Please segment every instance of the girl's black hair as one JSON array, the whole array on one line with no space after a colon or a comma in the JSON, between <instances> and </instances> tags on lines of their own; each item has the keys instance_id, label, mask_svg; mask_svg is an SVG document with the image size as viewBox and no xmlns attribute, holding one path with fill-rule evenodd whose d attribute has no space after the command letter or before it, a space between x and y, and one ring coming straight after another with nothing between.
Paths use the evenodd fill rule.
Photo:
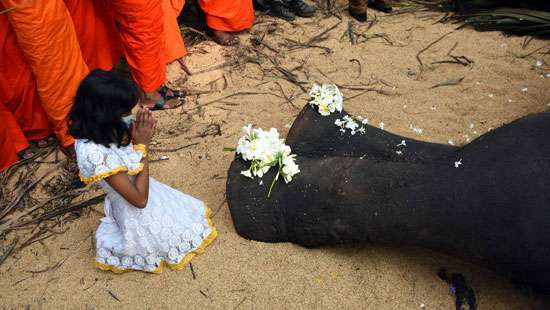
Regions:
<instances>
[{"instance_id":1,"label":"girl's black hair","mask_svg":"<svg viewBox=\"0 0 550 310\"><path fill-rule=\"evenodd\" d=\"M119 146L128 144L130 140L130 130L121 119L122 115L129 113L139 100L140 93L138 88L133 81L121 77L112 72L97 69L91 72L85 77L78 88L72 109L69 116L69 130L71 135L77 139L86 139L108 147L112 142Z\"/></svg>"}]
</instances>

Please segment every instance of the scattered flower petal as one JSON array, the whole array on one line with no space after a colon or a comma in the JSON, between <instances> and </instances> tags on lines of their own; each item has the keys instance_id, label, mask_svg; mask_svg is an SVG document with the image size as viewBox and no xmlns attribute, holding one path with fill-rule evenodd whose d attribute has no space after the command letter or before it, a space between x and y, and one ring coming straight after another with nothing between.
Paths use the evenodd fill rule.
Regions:
<instances>
[{"instance_id":1,"label":"scattered flower petal","mask_svg":"<svg viewBox=\"0 0 550 310\"><path fill-rule=\"evenodd\" d=\"M460 160L454 162L454 164L455 168L459 168L460 165L462 165L462 158L458 159Z\"/></svg>"}]
</instances>

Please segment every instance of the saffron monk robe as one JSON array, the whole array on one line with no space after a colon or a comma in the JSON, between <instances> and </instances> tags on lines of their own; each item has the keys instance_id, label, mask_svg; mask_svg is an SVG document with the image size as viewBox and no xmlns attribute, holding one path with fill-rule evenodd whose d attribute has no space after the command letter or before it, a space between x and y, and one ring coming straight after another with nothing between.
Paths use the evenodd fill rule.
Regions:
<instances>
[{"instance_id":1,"label":"saffron monk robe","mask_svg":"<svg viewBox=\"0 0 550 310\"><path fill-rule=\"evenodd\" d=\"M35 141L37 147L45 147L53 142L51 126L44 111L41 106L32 72L19 47L15 35L8 22L7 16L0 14L0 121L0 167L0 172L4 171L20 159L30 158L33 154L30 148L29 141ZM0 3L0 12L5 9Z\"/></svg>"},{"instance_id":2,"label":"saffron monk robe","mask_svg":"<svg viewBox=\"0 0 550 310\"><path fill-rule=\"evenodd\" d=\"M31 69L36 83L36 89L43 108L53 126L53 130L61 145L69 155L74 155L74 140L68 130L67 117L72 105L74 95L79 84L88 71L86 64L83 59L72 21L63 0L39 0L31 1L9 0L0 0L5 8L15 8L5 13L14 32L20 49L27 63Z\"/></svg>"}]
</instances>

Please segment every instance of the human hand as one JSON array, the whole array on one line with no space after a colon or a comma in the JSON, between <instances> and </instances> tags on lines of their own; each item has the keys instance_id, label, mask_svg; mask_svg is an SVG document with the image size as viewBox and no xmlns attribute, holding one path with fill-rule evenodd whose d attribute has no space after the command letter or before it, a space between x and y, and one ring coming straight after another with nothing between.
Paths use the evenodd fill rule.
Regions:
<instances>
[{"instance_id":1,"label":"human hand","mask_svg":"<svg viewBox=\"0 0 550 310\"><path fill-rule=\"evenodd\" d=\"M152 113L148 108L144 107L140 107L137 113L136 119L132 126L132 136L133 144L142 144L148 146L150 143L156 127L157 121L154 117Z\"/></svg>"}]
</instances>

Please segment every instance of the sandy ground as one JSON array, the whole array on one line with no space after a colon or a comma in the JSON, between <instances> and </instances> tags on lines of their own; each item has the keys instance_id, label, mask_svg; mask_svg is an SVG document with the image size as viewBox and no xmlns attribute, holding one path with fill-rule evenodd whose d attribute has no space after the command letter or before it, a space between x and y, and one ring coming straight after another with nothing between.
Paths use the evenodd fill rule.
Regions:
<instances>
[{"instance_id":1,"label":"sandy ground","mask_svg":"<svg viewBox=\"0 0 550 310\"><path fill-rule=\"evenodd\" d=\"M259 64L245 63L192 76L187 86L195 91L216 90L190 99L183 109L156 113L162 126L156 137L157 148L172 148L194 144L177 152L155 152L153 159L165 155L170 159L152 163L152 175L161 181L205 201L214 211L219 237L207 251L193 260L195 279L189 269L155 275L136 272L120 275L99 271L93 267L94 251L92 237L101 217L102 206L96 206L92 212L69 224L67 232L34 244L15 254L0 267L0 308L5 309L116 309L421 309L421 303L428 309L452 309L453 301L448 286L435 275L436 270L442 266L465 274L476 291L480 309L542 309L541 297L515 286L503 277L468 263L466 259L444 256L427 250L369 245L306 249L290 244L268 244L245 240L236 234L224 196L226 172L234 155L221 149L235 145L240 127L249 123L266 128L275 127L285 136L300 107L305 104L306 94L295 85L286 81L264 56ZM427 141L461 144L503 124L527 114L546 110L550 102L549 79L542 78L534 66L537 60L550 61L550 57L537 54L527 57L517 57L546 44L535 39L526 50L521 49L522 38L505 36L500 33L479 33L467 28L455 31L420 56L427 66L418 80L419 65L415 57L420 50L456 26L449 24L433 24L442 14L426 13L386 16L378 14L379 21L366 33L386 35L388 40L376 37L354 46L346 36L349 17L342 12L343 23L328 33L328 39L315 44L333 49L331 54L320 48L290 50L282 45L286 38L304 42L340 21L334 17L326 18L320 14L314 19L298 19L294 25L269 18L260 18L253 33L260 33L270 27L275 30L263 39L278 52L260 45L258 49L280 62L280 66L292 71L307 89L314 82L332 82L341 85L346 98L345 109L368 118L371 124L384 123L385 130ZM220 48L209 41L193 47L187 61L192 73L207 69L232 59L223 56L243 53L243 48ZM447 53L458 42L452 54L465 56L475 62L470 66L430 63L447 59ZM370 84L388 94L345 89L346 85ZM464 76L459 85L429 89L435 84ZM256 92L260 94L243 94L212 103L216 99L240 92ZM242 34L242 45L250 45L251 34ZM295 108L285 99L276 83L280 84ZM415 133L410 127L422 128L422 134ZM359 33L367 26L356 26Z\"/></svg>"}]
</instances>

